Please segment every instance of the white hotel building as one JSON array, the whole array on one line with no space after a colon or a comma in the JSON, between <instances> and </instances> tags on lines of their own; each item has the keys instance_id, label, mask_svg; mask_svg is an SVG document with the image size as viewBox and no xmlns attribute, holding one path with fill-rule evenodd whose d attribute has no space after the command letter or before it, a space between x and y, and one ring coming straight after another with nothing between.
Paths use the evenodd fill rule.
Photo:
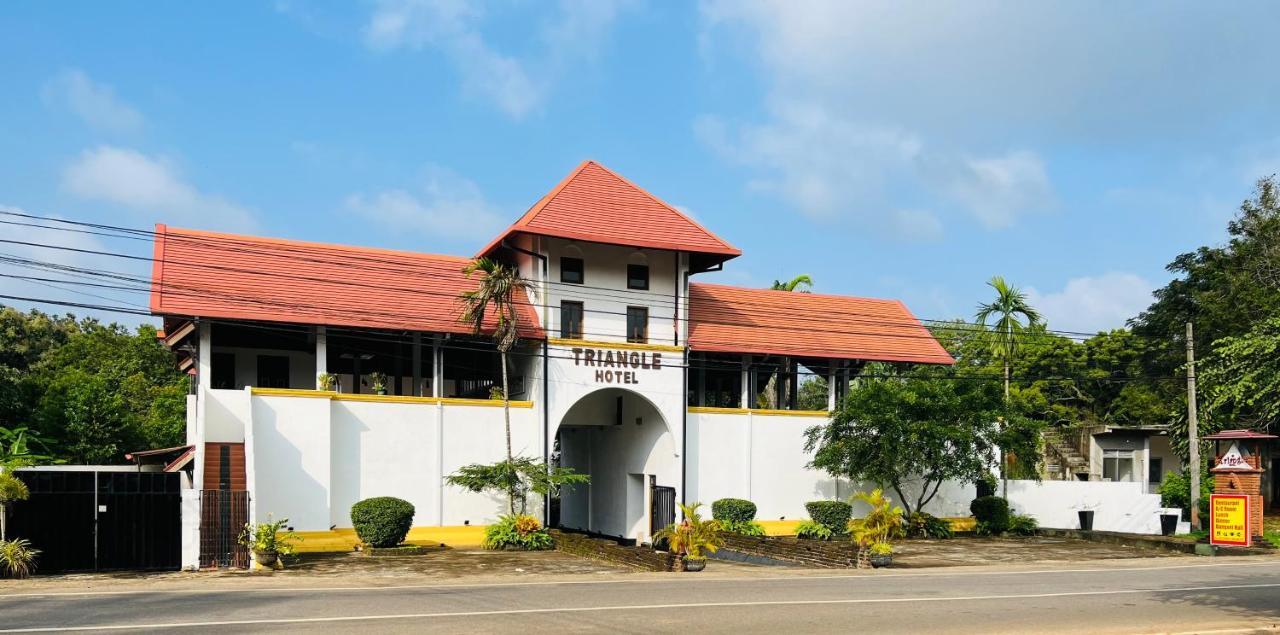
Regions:
<instances>
[{"instance_id":1,"label":"white hotel building","mask_svg":"<svg viewBox=\"0 0 1280 635\"><path fill-rule=\"evenodd\" d=\"M829 408L867 360L948 365L952 359L900 301L784 292L694 282L700 273L718 270L741 252L677 210L595 162L581 164L501 235L475 253L515 264L532 287L519 309L523 341L510 357L513 451L573 467L592 479L536 511L554 525L644 542L650 535L655 496L706 502L729 496L754 500L764 521L803 519L805 501L848 495L850 487L808 467L802 432L825 418L826 410L798 410L799 383L811 373L827 380ZM248 492L249 518L286 517L299 532L348 528L351 504L372 496L398 496L416 505L415 529L485 525L505 510L503 500L445 485L444 478L462 465L504 458L503 403L489 397L501 373L495 346L460 321L459 295L476 284L462 273L470 258L179 230L157 227L151 310L164 318L163 337L195 380L189 403L187 444L167 468L192 472L191 509L212 490ZM964 515L971 492L942 493L934 511ZM339 376L337 391L316 390L321 372ZM389 376L384 395L373 391L373 373ZM207 543L211 515L206 501L203 535Z\"/></svg>"}]
</instances>

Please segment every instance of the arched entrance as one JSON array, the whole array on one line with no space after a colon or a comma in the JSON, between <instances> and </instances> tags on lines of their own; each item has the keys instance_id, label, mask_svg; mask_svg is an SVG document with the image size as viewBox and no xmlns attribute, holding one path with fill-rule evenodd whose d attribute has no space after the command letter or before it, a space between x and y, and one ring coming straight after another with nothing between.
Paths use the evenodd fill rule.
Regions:
<instances>
[{"instance_id":1,"label":"arched entrance","mask_svg":"<svg viewBox=\"0 0 1280 635\"><path fill-rule=\"evenodd\" d=\"M559 502L558 526L641 542L649 541L650 531L651 485L679 488L681 474L679 450L664 418L656 406L639 393L619 388L605 388L582 397L562 417L556 433L559 465L591 475L591 484L564 489Z\"/></svg>"}]
</instances>

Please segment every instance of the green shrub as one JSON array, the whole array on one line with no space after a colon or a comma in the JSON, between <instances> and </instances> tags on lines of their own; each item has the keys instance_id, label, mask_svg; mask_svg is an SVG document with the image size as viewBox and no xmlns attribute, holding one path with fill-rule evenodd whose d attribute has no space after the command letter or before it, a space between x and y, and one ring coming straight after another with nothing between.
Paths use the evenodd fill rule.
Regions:
<instances>
[{"instance_id":1,"label":"green shrub","mask_svg":"<svg viewBox=\"0 0 1280 635\"><path fill-rule=\"evenodd\" d=\"M811 520L802 521L797 527L796 532L797 538L821 540L830 540L835 536L834 532L825 525Z\"/></svg>"},{"instance_id":2,"label":"green shrub","mask_svg":"<svg viewBox=\"0 0 1280 635\"><path fill-rule=\"evenodd\" d=\"M1032 516L1014 514L1010 518L1007 530L1010 534L1026 536L1034 535L1038 527L1038 521Z\"/></svg>"},{"instance_id":3,"label":"green shrub","mask_svg":"<svg viewBox=\"0 0 1280 635\"><path fill-rule=\"evenodd\" d=\"M974 499L971 503L970 509L978 524L980 535L985 531L986 535L1002 533L1008 529L1010 518L1009 506L1006 499L996 496L986 496Z\"/></svg>"},{"instance_id":4,"label":"green shrub","mask_svg":"<svg viewBox=\"0 0 1280 635\"><path fill-rule=\"evenodd\" d=\"M733 521L719 521L722 531L747 536L761 536L765 535L765 531L762 525L753 521Z\"/></svg>"},{"instance_id":5,"label":"green shrub","mask_svg":"<svg viewBox=\"0 0 1280 635\"><path fill-rule=\"evenodd\" d=\"M551 549L554 545L554 540L535 517L525 514L502 516L499 521L486 527L485 534L482 544L483 548L496 550L500 549L533 551Z\"/></svg>"},{"instance_id":6,"label":"green shrub","mask_svg":"<svg viewBox=\"0 0 1280 635\"><path fill-rule=\"evenodd\" d=\"M724 498L712 502L712 517L723 524L731 522L746 523L754 520L757 512L757 506L749 500L734 498Z\"/></svg>"},{"instance_id":7,"label":"green shrub","mask_svg":"<svg viewBox=\"0 0 1280 635\"><path fill-rule=\"evenodd\" d=\"M351 520L357 534L363 543L380 548L393 547L402 543L411 527L415 512L414 506L408 502L394 497L374 497L357 502L351 509Z\"/></svg>"},{"instance_id":8,"label":"green shrub","mask_svg":"<svg viewBox=\"0 0 1280 635\"><path fill-rule=\"evenodd\" d=\"M988 496L994 496L997 492L999 483L994 475L987 471L979 480L975 482L976 492L976 497L980 498Z\"/></svg>"},{"instance_id":9,"label":"green shrub","mask_svg":"<svg viewBox=\"0 0 1280 635\"><path fill-rule=\"evenodd\" d=\"M852 517L852 507L849 503L842 501L811 501L804 505L812 520L827 527L833 535L844 535L847 531L848 522Z\"/></svg>"},{"instance_id":10,"label":"green shrub","mask_svg":"<svg viewBox=\"0 0 1280 635\"><path fill-rule=\"evenodd\" d=\"M29 542L23 538L5 541L0 541L0 577L17 578L27 578L35 568L35 563L41 551L31 547Z\"/></svg>"},{"instance_id":11,"label":"green shrub","mask_svg":"<svg viewBox=\"0 0 1280 635\"><path fill-rule=\"evenodd\" d=\"M948 539L954 537L954 532L949 522L925 512L912 512L907 521L907 536L921 538Z\"/></svg>"},{"instance_id":12,"label":"green shrub","mask_svg":"<svg viewBox=\"0 0 1280 635\"><path fill-rule=\"evenodd\" d=\"M1184 520L1189 519L1190 505L1190 479L1188 475L1185 471L1169 473L1159 487L1158 491L1161 496L1161 506L1168 508L1178 508L1182 510ZM1207 471L1202 471L1201 478L1200 515L1202 522L1207 523L1209 504L1209 495L1213 492L1214 480Z\"/></svg>"}]
</instances>

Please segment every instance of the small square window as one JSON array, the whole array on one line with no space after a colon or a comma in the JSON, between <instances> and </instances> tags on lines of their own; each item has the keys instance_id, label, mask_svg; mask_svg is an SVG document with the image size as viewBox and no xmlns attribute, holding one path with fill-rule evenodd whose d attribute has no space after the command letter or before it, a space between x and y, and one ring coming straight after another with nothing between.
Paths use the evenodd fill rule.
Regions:
<instances>
[{"instance_id":1,"label":"small square window","mask_svg":"<svg viewBox=\"0 0 1280 635\"><path fill-rule=\"evenodd\" d=\"M576 284L584 284L584 262L582 258L562 257L560 260L560 274L561 282Z\"/></svg>"},{"instance_id":2,"label":"small square window","mask_svg":"<svg viewBox=\"0 0 1280 635\"><path fill-rule=\"evenodd\" d=\"M649 269L647 265L641 265L629 264L627 270L627 285L629 289L644 290L649 290Z\"/></svg>"}]
</instances>

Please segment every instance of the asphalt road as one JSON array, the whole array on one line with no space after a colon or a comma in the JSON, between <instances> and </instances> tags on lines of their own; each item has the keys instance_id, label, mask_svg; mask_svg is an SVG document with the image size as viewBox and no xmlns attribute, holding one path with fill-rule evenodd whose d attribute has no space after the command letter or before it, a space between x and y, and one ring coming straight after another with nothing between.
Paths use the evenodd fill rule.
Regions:
<instances>
[{"instance_id":1,"label":"asphalt road","mask_svg":"<svg viewBox=\"0 0 1280 635\"><path fill-rule=\"evenodd\" d=\"M937 570L817 575L778 574L765 577L716 577L714 573L614 578L591 581L408 585L374 588L238 588L63 591L0 595L0 632L199 630L211 632L494 632L601 632L797 633L820 632L928 633L1056 632L1089 633L1203 632L1280 626L1280 560L1219 558L1130 561L1120 565L1083 563L1040 569Z\"/></svg>"}]
</instances>

